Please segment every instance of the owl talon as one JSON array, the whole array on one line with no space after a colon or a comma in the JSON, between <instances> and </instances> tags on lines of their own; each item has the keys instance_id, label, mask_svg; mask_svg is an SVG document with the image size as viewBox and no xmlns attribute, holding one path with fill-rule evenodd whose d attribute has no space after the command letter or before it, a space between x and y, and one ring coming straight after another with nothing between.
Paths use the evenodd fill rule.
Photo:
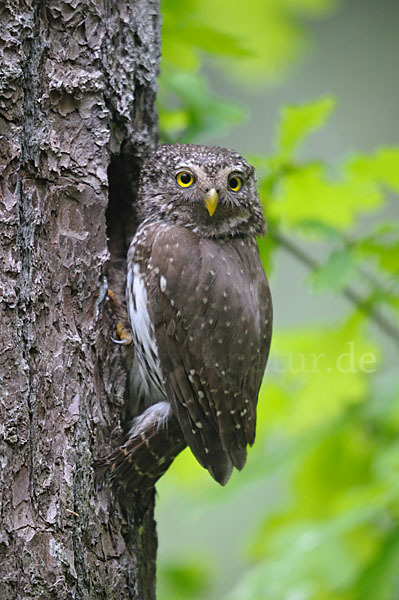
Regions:
<instances>
[{"instance_id":1,"label":"owl talon","mask_svg":"<svg viewBox=\"0 0 399 600\"><path fill-rule=\"evenodd\" d=\"M132 342L132 335L125 329L124 328L120 320L117 324L116 329L117 334L119 339L115 339L111 337L111 339L114 343L122 345L130 345Z\"/></svg>"},{"instance_id":2,"label":"owl talon","mask_svg":"<svg viewBox=\"0 0 399 600\"><path fill-rule=\"evenodd\" d=\"M131 338L130 340L128 340L127 339L121 340L115 339L115 338L111 336L110 338L113 343L120 345L130 345L132 342Z\"/></svg>"},{"instance_id":3,"label":"owl talon","mask_svg":"<svg viewBox=\"0 0 399 600\"><path fill-rule=\"evenodd\" d=\"M127 316L125 308L122 305L118 300L112 290L108 290L107 295L111 305L111 309L114 315L119 319L116 326L116 332L119 339L111 338L114 343L122 345L130 345L132 342L132 336L128 328Z\"/></svg>"}]
</instances>

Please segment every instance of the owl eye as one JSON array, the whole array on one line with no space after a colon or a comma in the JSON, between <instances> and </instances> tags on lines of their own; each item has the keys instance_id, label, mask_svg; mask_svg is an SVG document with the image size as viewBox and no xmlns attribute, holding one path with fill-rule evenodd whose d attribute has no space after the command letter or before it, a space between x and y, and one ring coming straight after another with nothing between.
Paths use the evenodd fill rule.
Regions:
<instances>
[{"instance_id":1,"label":"owl eye","mask_svg":"<svg viewBox=\"0 0 399 600\"><path fill-rule=\"evenodd\" d=\"M239 191L242 185L242 179L239 177L235 175L230 177L228 183L231 190L235 192Z\"/></svg>"},{"instance_id":2,"label":"owl eye","mask_svg":"<svg viewBox=\"0 0 399 600\"><path fill-rule=\"evenodd\" d=\"M194 178L190 173L186 171L181 171L183 172L178 173L176 177L176 181L179 186L182 187L187 187L191 186L194 182Z\"/></svg>"}]
</instances>

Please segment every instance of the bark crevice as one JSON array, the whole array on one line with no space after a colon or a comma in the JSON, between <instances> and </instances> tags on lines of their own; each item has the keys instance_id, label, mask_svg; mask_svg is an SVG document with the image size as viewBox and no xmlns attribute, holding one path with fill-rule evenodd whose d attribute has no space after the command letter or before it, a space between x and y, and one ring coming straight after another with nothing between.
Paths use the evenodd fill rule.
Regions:
<instances>
[{"instance_id":1,"label":"bark crevice","mask_svg":"<svg viewBox=\"0 0 399 600\"><path fill-rule=\"evenodd\" d=\"M108 268L109 285L121 302L124 298L124 293L126 266L126 257L129 244L137 227L137 221L135 211L136 184L140 166L140 158L131 153L127 154L122 153L112 156L108 170L108 204L106 212L108 247L110 258Z\"/></svg>"}]
</instances>

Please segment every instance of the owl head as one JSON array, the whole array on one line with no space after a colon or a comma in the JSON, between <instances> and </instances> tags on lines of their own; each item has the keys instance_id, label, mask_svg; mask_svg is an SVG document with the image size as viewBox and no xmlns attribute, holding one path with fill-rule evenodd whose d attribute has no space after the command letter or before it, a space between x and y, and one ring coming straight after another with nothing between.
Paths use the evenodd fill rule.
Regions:
<instances>
[{"instance_id":1,"label":"owl head","mask_svg":"<svg viewBox=\"0 0 399 600\"><path fill-rule=\"evenodd\" d=\"M240 235L260 235L265 233L265 221L256 188L254 168L248 164L244 158L234 151L219 147L212 147L190 144L172 144L161 146L147 157L142 168L138 196L138 209L141 220L156 220L181 225L189 228L200 235L208 237L224 237Z\"/></svg>"}]
</instances>

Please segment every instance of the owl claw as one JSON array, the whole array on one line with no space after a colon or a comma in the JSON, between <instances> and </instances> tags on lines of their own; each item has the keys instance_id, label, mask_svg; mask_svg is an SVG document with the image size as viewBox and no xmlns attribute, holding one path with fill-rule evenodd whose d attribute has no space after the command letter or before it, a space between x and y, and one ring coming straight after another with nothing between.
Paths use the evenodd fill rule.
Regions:
<instances>
[{"instance_id":1,"label":"owl claw","mask_svg":"<svg viewBox=\"0 0 399 600\"><path fill-rule=\"evenodd\" d=\"M125 329L124 329L123 325L119 320L116 327L116 331L119 338L122 343L127 344L131 344L132 342L132 336L130 332Z\"/></svg>"},{"instance_id":2,"label":"owl claw","mask_svg":"<svg viewBox=\"0 0 399 600\"><path fill-rule=\"evenodd\" d=\"M114 315L119 319L116 326L116 331L118 339L111 337L111 341L117 344L122 345L130 345L132 342L132 337L131 333L128 328L127 316L125 308L121 304L117 299L113 291L109 289L107 294L111 305L111 309Z\"/></svg>"},{"instance_id":3,"label":"owl claw","mask_svg":"<svg viewBox=\"0 0 399 600\"><path fill-rule=\"evenodd\" d=\"M120 345L128 345L132 343L132 342L131 338L130 340L126 339L122 340L115 339L115 338L111 336L110 338L113 343Z\"/></svg>"},{"instance_id":4,"label":"owl claw","mask_svg":"<svg viewBox=\"0 0 399 600\"><path fill-rule=\"evenodd\" d=\"M111 339L114 343L122 345L130 345L132 342L132 335L127 331L124 328L121 322L118 322L116 327L116 331L119 339L114 339L112 336Z\"/></svg>"}]
</instances>

